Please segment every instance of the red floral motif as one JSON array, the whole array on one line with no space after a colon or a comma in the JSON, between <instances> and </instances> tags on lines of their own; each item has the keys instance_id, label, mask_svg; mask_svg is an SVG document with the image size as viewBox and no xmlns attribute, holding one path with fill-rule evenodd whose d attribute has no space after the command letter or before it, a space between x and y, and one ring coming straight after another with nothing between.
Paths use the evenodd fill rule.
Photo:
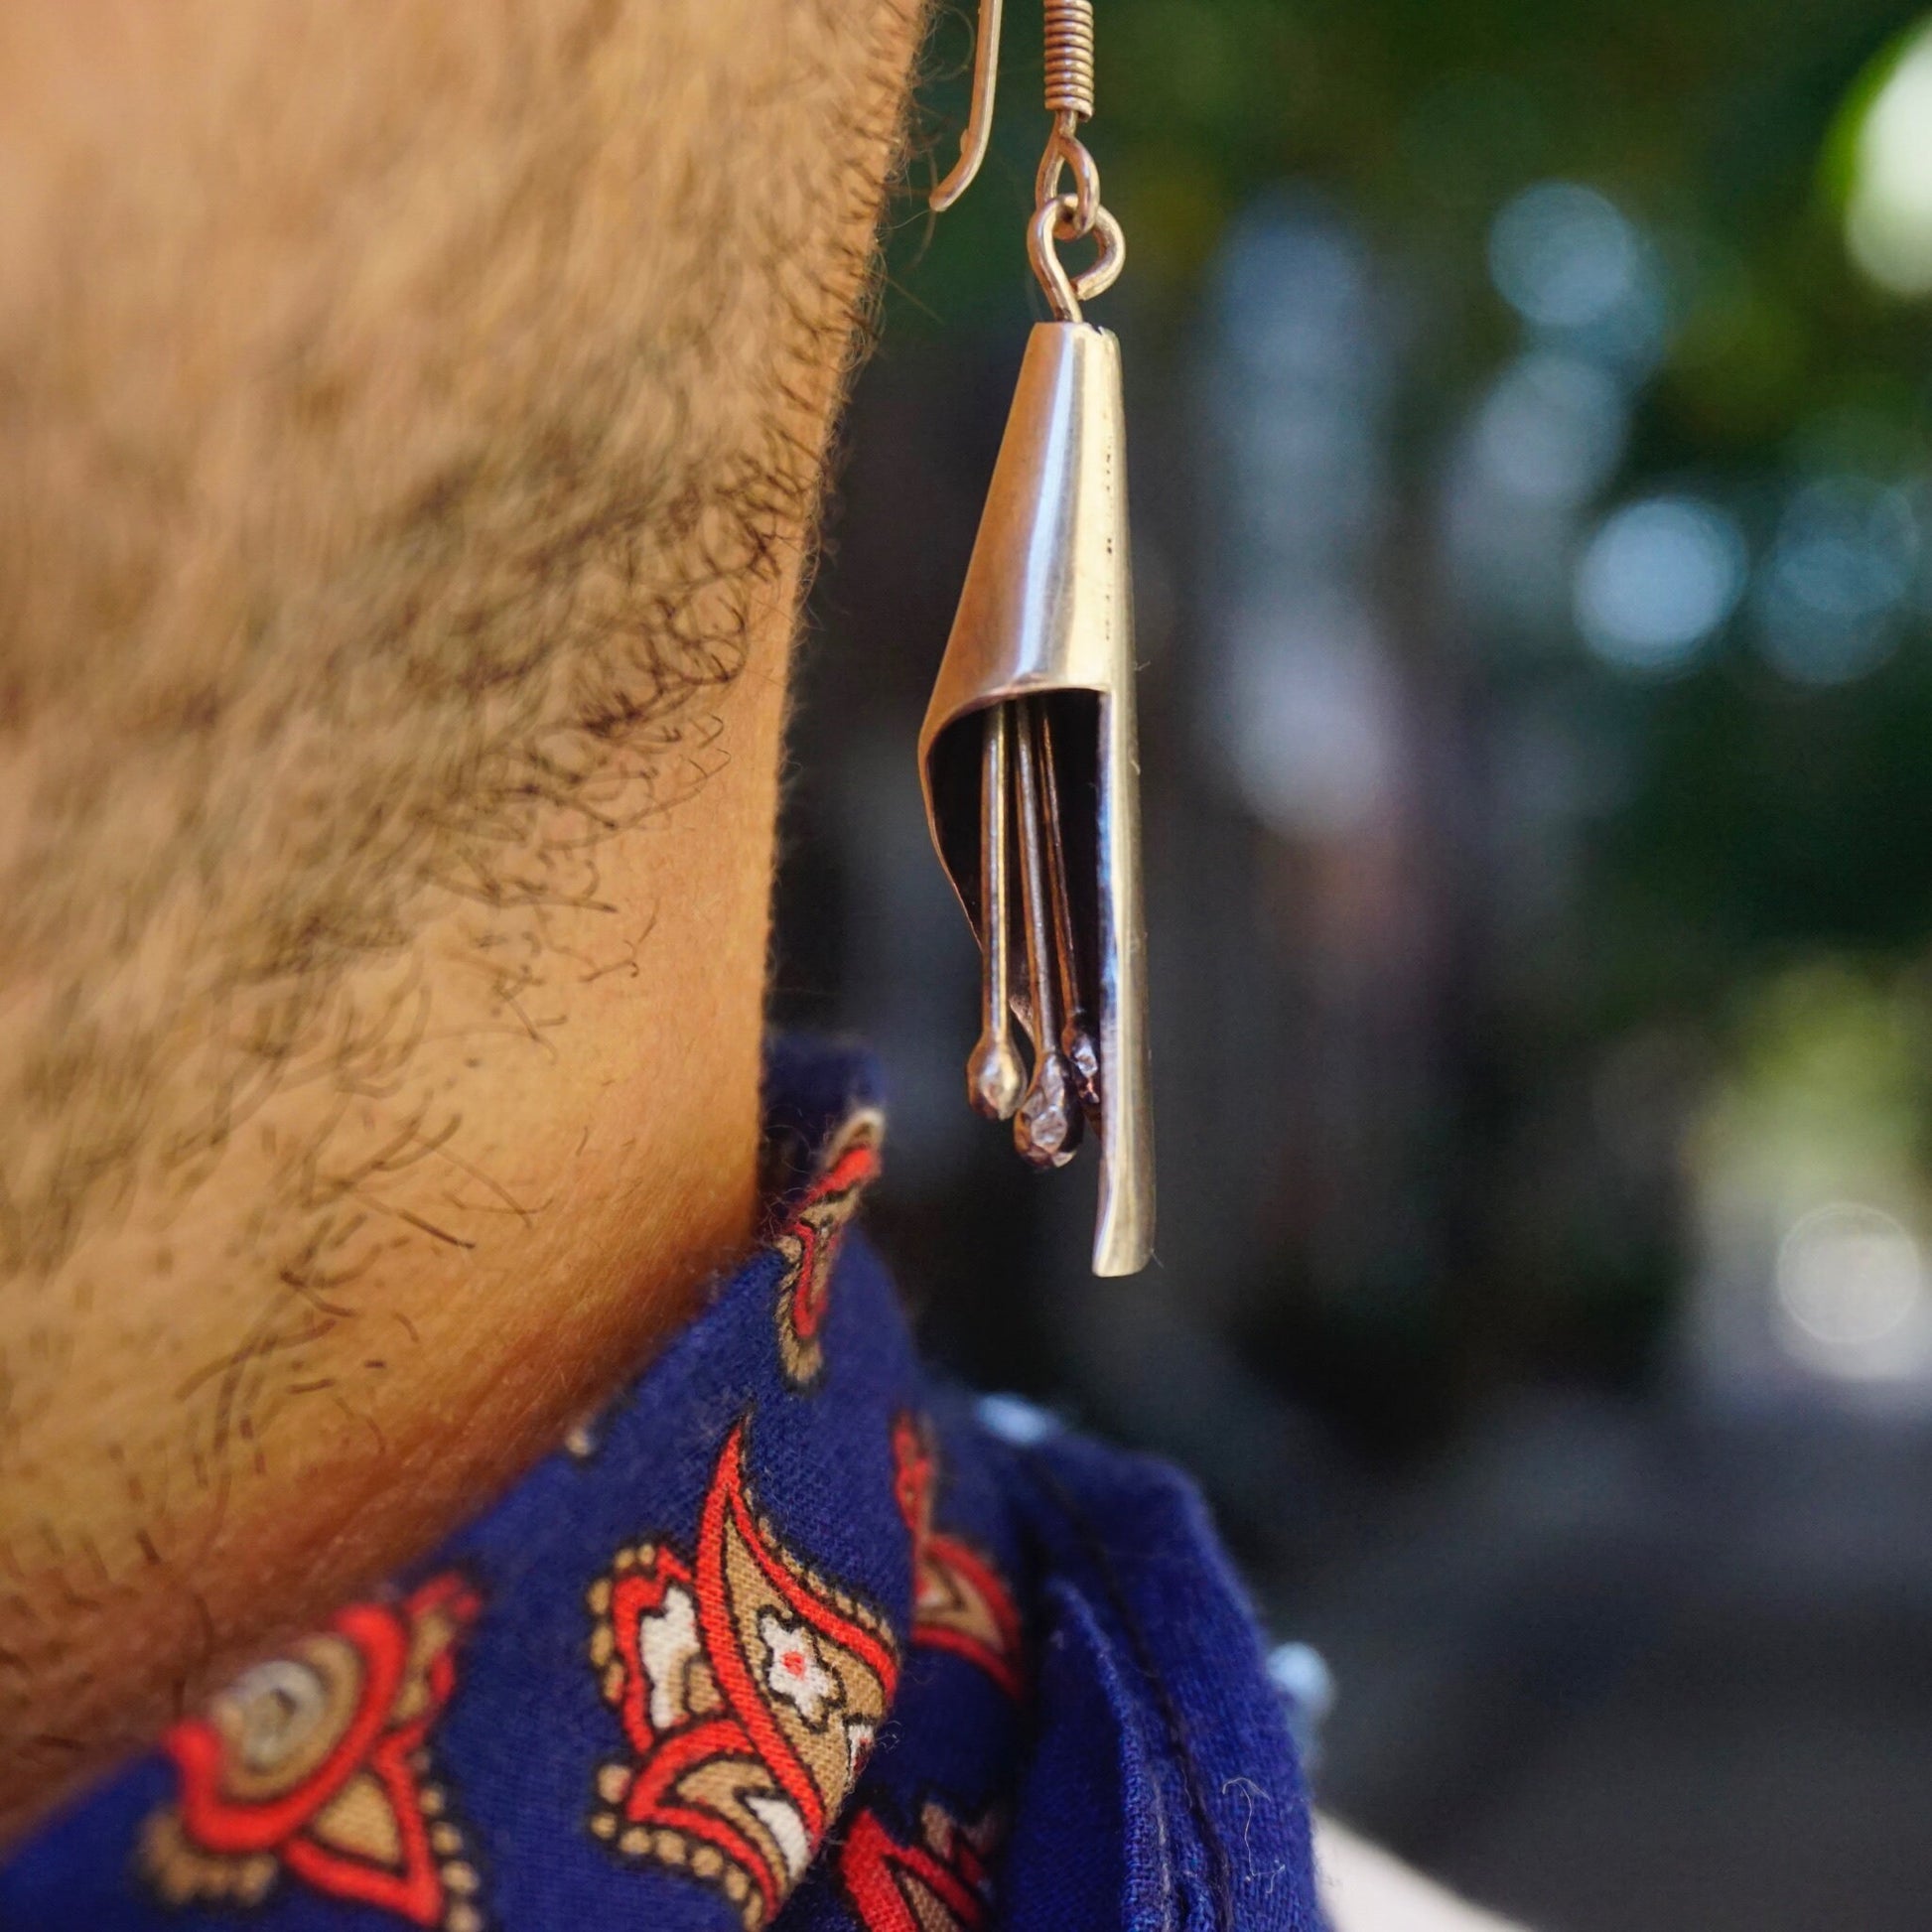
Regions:
<instances>
[{"instance_id":1,"label":"red floral motif","mask_svg":"<svg viewBox=\"0 0 1932 1932\"><path fill-rule=\"evenodd\" d=\"M1023 1627L1010 1591L991 1562L961 1538L931 1527L936 1461L924 1430L911 1417L902 1415L895 1422L894 1441L898 1505L912 1535L914 1562L914 1616L910 1639L914 1644L951 1651L979 1667L1013 1697L1022 1696L1025 1684Z\"/></svg>"},{"instance_id":2,"label":"red floral motif","mask_svg":"<svg viewBox=\"0 0 1932 1932\"><path fill-rule=\"evenodd\" d=\"M969 1831L936 1802L928 1802L921 1811L918 1838L908 1843L897 1840L872 1809L864 1810L852 1821L839 1857L839 1879L866 1932L971 1932L987 1923L989 1887L988 1863L996 1835L990 1823Z\"/></svg>"},{"instance_id":3,"label":"red floral motif","mask_svg":"<svg viewBox=\"0 0 1932 1932\"><path fill-rule=\"evenodd\" d=\"M865 1188L879 1173L883 1115L866 1108L851 1115L828 1146L818 1175L806 1191L790 1224L772 1243L785 1262L775 1301L779 1352L788 1381L797 1388L811 1385L823 1371L824 1361L821 1330L830 1279L845 1232Z\"/></svg>"},{"instance_id":4,"label":"red floral motif","mask_svg":"<svg viewBox=\"0 0 1932 1932\"><path fill-rule=\"evenodd\" d=\"M804 1870L856 1780L897 1686L898 1653L887 1620L787 1552L750 1494L744 1466L746 1422L738 1423L720 1453L705 1499L692 1562L654 1542L621 1551L588 1595L595 1622L589 1653L630 1747L630 1757L602 1767L590 1829L625 1858L687 1871L722 1890L751 1932L769 1922Z\"/></svg>"},{"instance_id":5,"label":"red floral motif","mask_svg":"<svg viewBox=\"0 0 1932 1932\"><path fill-rule=\"evenodd\" d=\"M360 1602L339 1612L328 1629L247 1672L198 1716L176 1725L163 1741L179 1772L178 1798L149 1818L140 1859L149 1880L169 1903L258 1904L284 1872L323 1893L386 1910L414 1925L451 1932L482 1932L479 1878L442 1787L431 1779L428 1739L457 1683L456 1647L479 1611L479 1599L460 1576L446 1573L398 1602Z\"/></svg>"}]
</instances>

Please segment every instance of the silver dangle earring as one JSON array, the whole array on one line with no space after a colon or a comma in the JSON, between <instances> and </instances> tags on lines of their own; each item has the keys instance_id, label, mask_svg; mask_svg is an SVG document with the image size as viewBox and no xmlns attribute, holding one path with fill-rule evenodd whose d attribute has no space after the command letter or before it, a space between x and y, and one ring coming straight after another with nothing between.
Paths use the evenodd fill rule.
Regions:
<instances>
[{"instance_id":1,"label":"silver dangle earring","mask_svg":"<svg viewBox=\"0 0 1932 1932\"><path fill-rule=\"evenodd\" d=\"M1033 328L942 665L920 736L921 776L931 836L983 950L982 1031L967 1063L968 1100L986 1117L1011 1121L1018 1152L1038 1169L1063 1167L1089 1135L1098 1144L1099 1199L1092 1265L1097 1276L1137 1273L1153 1254L1154 1206L1131 585L1120 353L1115 336L1082 320L1082 303L1111 287L1125 259L1121 227L1101 203L1098 171L1077 130L1094 113L1092 0L1046 0L1046 108L1052 118L1028 234L1029 255L1055 319ZM954 204L976 176L991 137L1002 0L981 0L971 108L958 162L929 199L935 211ZM1089 268L1070 275L1055 246L1092 237L1099 252ZM1031 1043L1031 1067L1024 1069L1012 1027L1016 1019Z\"/></svg>"}]
</instances>

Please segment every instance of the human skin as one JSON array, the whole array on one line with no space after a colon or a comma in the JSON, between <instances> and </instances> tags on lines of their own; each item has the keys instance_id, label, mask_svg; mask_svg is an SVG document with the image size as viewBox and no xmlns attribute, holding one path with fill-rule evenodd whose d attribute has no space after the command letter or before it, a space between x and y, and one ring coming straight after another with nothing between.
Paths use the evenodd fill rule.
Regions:
<instances>
[{"instance_id":1,"label":"human skin","mask_svg":"<svg viewBox=\"0 0 1932 1932\"><path fill-rule=\"evenodd\" d=\"M759 1043L785 677L831 423L850 367L920 24L921 0L12 0L0 13L0 1832L14 1831L236 1668L423 1547L507 1481L639 1364L755 1230Z\"/></svg>"}]
</instances>

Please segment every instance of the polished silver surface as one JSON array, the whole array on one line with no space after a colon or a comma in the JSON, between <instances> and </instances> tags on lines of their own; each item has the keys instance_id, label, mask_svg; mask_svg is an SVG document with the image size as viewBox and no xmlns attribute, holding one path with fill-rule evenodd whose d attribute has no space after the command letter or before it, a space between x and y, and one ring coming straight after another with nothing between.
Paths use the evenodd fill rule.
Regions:
<instances>
[{"instance_id":1,"label":"polished silver surface","mask_svg":"<svg viewBox=\"0 0 1932 1932\"><path fill-rule=\"evenodd\" d=\"M1052 934L1060 998L1060 1044L1071 1069L1083 1113L1097 1123L1100 1110L1099 1057L1080 965L1080 946L1071 907L1063 816L1059 800L1059 762L1055 753L1050 717L1044 705L1028 706L1030 727L1035 734L1052 922Z\"/></svg>"},{"instance_id":2,"label":"polished silver surface","mask_svg":"<svg viewBox=\"0 0 1932 1932\"><path fill-rule=\"evenodd\" d=\"M1049 709L1073 947L1091 1001L1098 1061L1100 1175L1093 1267L1102 1276L1137 1272L1151 1258L1154 1234L1154 1163L1149 1081L1131 591L1119 347L1112 334L1086 324L1056 322L1036 326L1031 337L948 646L920 738L921 772L933 841L984 946L990 917L982 887L984 712L1031 696ZM1039 990L1030 967L1012 1003L1038 1055L1059 1043L1041 1035Z\"/></svg>"},{"instance_id":3,"label":"polished silver surface","mask_svg":"<svg viewBox=\"0 0 1932 1932\"><path fill-rule=\"evenodd\" d=\"M1050 867L1034 706L1037 700L1023 700L1017 705L1000 707L995 716L1003 723L1013 711L1019 714L1016 738L1023 922L1035 1043L1033 1071L1015 1121L1015 1145L1023 1157L1036 1167L1057 1168L1071 1160L1081 1136L1082 1118L1071 1070L1059 1043L1059 969L1049 882Z\"/></svg>"},{"instance_id":4,"label":"polished silver surface","mask_svg":"<svg viewBox=\"0 0 1932 1932\"><path fill-rule=\"evenodd\" d=\"M1013 1116L1026 1084L1026 1074L1012 1037L1010 963L1012 946L1009 865L1009 781L1012 729L1011 707L1000 707L988 714L982 759L981 800L981 904L984 909L981 1034L968 1060L968 1094L974 1108L988 1118L1004 1120Z\"/></svg>"}]
</instances>

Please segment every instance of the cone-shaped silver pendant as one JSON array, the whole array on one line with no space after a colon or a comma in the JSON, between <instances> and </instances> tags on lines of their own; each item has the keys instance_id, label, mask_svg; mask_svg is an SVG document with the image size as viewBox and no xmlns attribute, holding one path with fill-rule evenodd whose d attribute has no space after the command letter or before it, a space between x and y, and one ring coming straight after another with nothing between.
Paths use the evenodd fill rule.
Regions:
<instances>
[{"instance_id":1,"label":"cone-shaped silver pendant","mask_svg":"<svg viewBox=\"0 0 1932 1932\"><path fill-rule=\"evenodd\" d=\"M937 684L920 735L920 765L932 840L985 952L983 1031L968 1066L969 1097L983 1113L1014 1118L1020 1152L1040 1167L1062 1166L1088 1131L1099 1141L1099 1202L1092 1263L1096 1275L1134 1274L1152 1257L1154 1211L1131 585L1120 356L1117 338L1093 325L1058 321L1034 328ZM1032 1072L1023 1075L1008 1017L1016 1016L1034 1046Z\"/></svg>"}]
</instances>

